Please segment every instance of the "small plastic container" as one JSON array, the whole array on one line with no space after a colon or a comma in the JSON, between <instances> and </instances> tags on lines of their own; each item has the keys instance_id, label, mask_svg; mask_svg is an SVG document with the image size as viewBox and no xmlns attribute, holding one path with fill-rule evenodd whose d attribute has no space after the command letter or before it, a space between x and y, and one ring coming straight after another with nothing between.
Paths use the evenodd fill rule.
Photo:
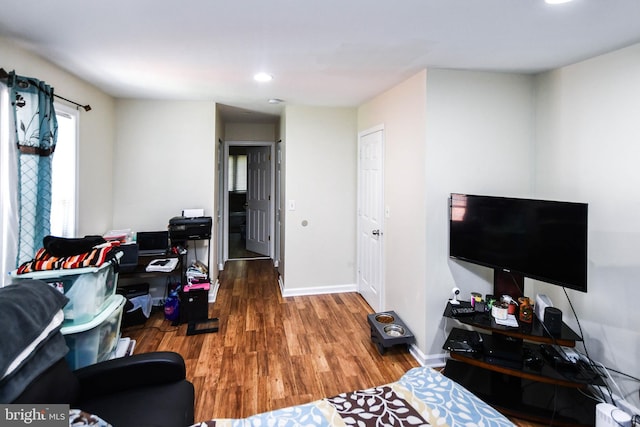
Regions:
<instances>
[{"instance_id":1,"label":"small plastic container","mask_svg":"<svg viewBox=\"0 0 640 427\"><path fill-rule=\"evenodd\" d=\"M120 336L120 327L124 306L126 299L121 295L116 294L109 298L106 308L90 321L86 323L63 326L61 330L69 349L66 359L69 366L73 370L102 361L110 359L115 352Z\"/></svg>"},{"instance_id":2,"label":"small plastic container","mask_svg":"<svg viewBox=\"0 0 640 427\"><path fill-rule=\"evenodd\" d=\"M15 271L11 272L12 283L17 283L21 280L30 279L35 279L44 281L60 290L70 300L63 309L66 324L79 324L89 322L105 308L111 296L115 294L117 286L118 274L115 267L122 255L121 251L113 261L107 262L98 267L89 267L73 269L63 269L32 272L18 275Z\"/></svg>"}]
</instances>

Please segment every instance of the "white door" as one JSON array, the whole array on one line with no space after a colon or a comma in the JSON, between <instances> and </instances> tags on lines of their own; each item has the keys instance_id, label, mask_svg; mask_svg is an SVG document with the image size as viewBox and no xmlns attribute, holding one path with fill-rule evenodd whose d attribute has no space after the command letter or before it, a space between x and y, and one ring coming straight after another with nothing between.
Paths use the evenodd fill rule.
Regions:
<instances>
[{"instance_id":1,"label":"white door","mask_svg":"<svg viewBox=\"0 0 640 427\"><path fill-rule=\"evenodd\" d=\"M267 146L263 147L253 147L248 149L247 158L247 200L246 219L247 223L246 234L246 249L266 256L270 256L269 250L270 246L270 232L271 170L270 147Z\"/></svg>"},{"instance_id":2,"label":"white door","mask_svg":"<svg viewBox=\"0 0 640 427\"><path fill-rule=\"evenodd\" d=\"M358 283L359 291L374 311L379 312L383 307L383 229L384 217L383 180L383 128L379 127L359 134L358 153Z\"/></svg>"},{"instance_id":3,"label":"white door","mask_svg":"<svg viewBox=\"0 0 640 427\"><path fill-rule=\"evenodd\" d=\"M281 222L282 218L280 209L281 203L281 195L279 189L281 188L282 178L282 148L281 141L277 141L275 149L275 163L276 172L275 175L275 198L274 213L275 217L274 246L274 254L273 258L274 262L274 267L278 268L281 254L280 248L281 230L282 224Z\"/></svg>"},{"instance_id":4,"label":"white door","mask_svg":"<svg viewBox=\"0 0 640 427\"><path fill-rule=\"evenodd\" d=\"M217 260L219 271L224 269L225 254L224 251L226 247L225 244L227 238L223 239L222 236L226 236L225 230L227 224L225 210L227 210L227 190L228 186L227 177L227 162L222 159L228 158L223 141L219 140L217 151L218 192L218 203L216 215L217 227Z\"/></svg>"}]
</instances>

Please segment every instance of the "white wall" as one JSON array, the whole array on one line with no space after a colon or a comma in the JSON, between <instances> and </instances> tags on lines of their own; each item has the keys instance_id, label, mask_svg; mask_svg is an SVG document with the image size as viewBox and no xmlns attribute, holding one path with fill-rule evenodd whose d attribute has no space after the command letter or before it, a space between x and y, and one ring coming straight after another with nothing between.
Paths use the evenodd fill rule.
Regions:
<instances>
[{"instance_id":1,"label":"white wall","mask_svg":"<svg viewBox=\"0 0 640 427\"><path fill-rule=\"evenodd\" d=\"M117 134L114 159L113 195L114 199L113 224L114 229L130 228L134 231L166 230L170 218L181 215L183 208L204 208L206 216L215 217L214 198L216 185L215 166L216 133L215 128L216 111L214 102L198 101L170 101L124 100L117 100ZM205 247L204 242L198 242L198 258L203 262L206 258L206 253L201 251L200 247ZM209 262L212 270L216 264L214 257ZM212 249L211 257L216 253Z\"/></svg>"},{"instance_id":2,"label":"white wall","mask_svg":"<svg viewBox=\"0 0 640 427\"><path fill-rule=\"evenodd\" d=\"M425 262L426 254L425 223L426 171L425 165L426 153L425 139L426 121L426 71L424 70L364 104L358 109L358 131L364 131L378 125L384 125L384 203L389 213L383 226L384 262L384 281L383 310L394 310L401 318L413 333L421 350L425 348L425 315L424 308L426 297L425 279L426 275Z\"/></svg>"},{"instance_id":3,"label":"white wall","mask_svg":"<svg viewBox=\"0 0 640 427\"><path fill-rule=\"evenodd\" d=\"M637 356L640 351L640 311L637 307L640 296L640 200L638 196L640 145L640 44L538 76L537 115L536 194L542 197L587 202L589 206L589 247L588 294L567 290L583 329L586 345L592 357L615 369L640 377L640 367ZM577 324L564 294L556 287L540 284L539 291L550 295L554 304L562 309L565 321L577 329ZM637 383L623 387L638 408Z\"/></svg>"},{"instance_id":4,"label":"white wall","mask_svg":"<svg viewBox=\"0 0 640 427\"><path fill-rule=\"evenodd\" d=\"M248 123L226 122L225 125L225 141L247 141L274 142L276 139L276 123Z\"/></svg>"},{"instance_id":5,"label":"white wall","mask_svg":"<svg viewBox=\"0 0 640 427\"><path fill-rule=\"evenodd\" d=\"M530 193L532 186L532 120L533 90L531 77L521 75L442 70L430 70L421 72L362 106L359 110L359 130L364 130L376 124L385 124L385 203L391 212L385 223L385 305L399 314L416 336L418 348L427 359L441 359L444 337L441 331L443 323L442 313L452 287L459 286L465 294L472 291L487 293L492 289L492 273L489 269L448 261L448 198L451 192L461 192L503 195L522 195Z\"/></svg>"},{"instance_id":6,"label":"white wall","mask_svg":"<svg viewBox=\"0 0 640 427\"><path fill-rule=\"evenodd\" d=\"M285 221L286 232L284 246L286 263L284 269L284 295L330 292L348 289L353 290L355 285L355 265L356 171L356 149L357 145L356 110L352 108L335 108L292 106L285 109L286 161L285 183L286 191L286 207L291 200L295 201L295 210L287 210Z\"/></svg>"},{"instance_id":7,"label":"white wall","mask_svg":"<svg viewBox=\"0 0 640 427\"><path fill-rule=\"evenodd\" d=\"M425 259L427 298L425 309L427 314L426 353L433 354L442 353L443 336L440 329L446 321L442 317L445 303L451 296L451 289L455 286L460 288L465 300L472 290L486 295L493 290L493 273L490 269L452 260L448 256L448 198L452 192L506 196L530 196L532 187L533 144L533 77L524 75L450 70L429 70L427 75L426 204L426 255Z\"/></svg>"},{"instance_id":8,"label":"white wall","mask_svg":"<svg viewBox=\"0 0 640 427\"><path fill-rule=\"evenodd\" d=\"M215 104L211 102L123 100L117 100L117 135L114 162L114 197L115 203L113 214L115 228L131 228L136 231L166 230L170 218L181 214L182 208L204 208L206 215L213 215L215 131Z\"/></svg>"}]
</instances>

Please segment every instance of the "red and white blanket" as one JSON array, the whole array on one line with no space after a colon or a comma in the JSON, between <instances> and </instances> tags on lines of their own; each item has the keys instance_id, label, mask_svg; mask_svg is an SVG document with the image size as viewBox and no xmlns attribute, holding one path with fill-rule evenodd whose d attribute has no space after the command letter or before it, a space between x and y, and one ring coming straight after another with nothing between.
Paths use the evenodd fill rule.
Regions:
<instances>
[{"instance_id":1,"label":"red and white blanket","mask_svg":"<svg viewBox=\"0 0 640 427\"><path fill-rule=\"evenodd\" d=\"M97 267L113 258L116 251L114 249L119 246L119 241L111 241L95 246L89 251L81 254L63 257L57 257L48 252L44 247L39 249L32 260L24 263L17 269L17 274L21 274L30 273L36 271L43 271L63 269L72 269L88 267Z\"/></svg>"}]
</instances>

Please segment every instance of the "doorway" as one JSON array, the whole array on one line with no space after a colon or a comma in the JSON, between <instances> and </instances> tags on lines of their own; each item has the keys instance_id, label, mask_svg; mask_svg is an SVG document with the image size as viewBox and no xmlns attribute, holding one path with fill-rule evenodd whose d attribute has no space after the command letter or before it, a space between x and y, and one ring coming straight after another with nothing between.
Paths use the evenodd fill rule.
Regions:
<instances>
[{"instance_id":1,"label":"doorway","mask_svg":"<svg viewBox=\"0 0 640 427\"><path fill-rule=\"evenodd\" d=\"M220 268L222 269L226 260L274 258L274 204L276 189L274 175L274 143L262 142L245 142L229 141L224 143L220 193L225 196L221 198L223 216L222 220L223 226L220 235L223 257Z\"/></svg>"},{"instance_id":2,"label":"doorway","mask_svg":"<svg viewBox=\"0 0 640 427\"><path fill-rule=\"evenodd\" d=\"M358 254L357 263L357 282L359 292L375 312L381 311L384 306L384 253L383 249L384 204L384 127L381 125L358 134L358 170L357 249Z\"/></svg>"}]
</instances>

